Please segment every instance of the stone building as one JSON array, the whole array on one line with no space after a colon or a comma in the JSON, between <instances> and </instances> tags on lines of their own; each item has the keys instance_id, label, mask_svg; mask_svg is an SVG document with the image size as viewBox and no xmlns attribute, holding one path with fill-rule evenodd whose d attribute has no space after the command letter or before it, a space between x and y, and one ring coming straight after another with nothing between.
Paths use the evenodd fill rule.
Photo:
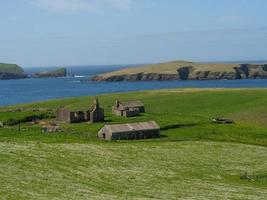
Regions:
<instances>
[{"instance_id":1,"label":"stone building","mask_svg":"<svg viewBox=\"0 0 267 200\"><path fill-rule=\"evenodd\" d=\"M135 101L121 102L118 100L116 100L115 104L112 108L113 115L114 114L118 116L128 117L132 117L137 116L141 113L143 113L145 112L145 108L143 103L140 101Z\"/></svg>"},{"instance_id":2,"label":"stone building","mask_svg":"<svg viewBox=\"0 0 267 200\"><path fill-rule=\"evenodd\" d=\"M133 123L127 124L109 125L105 125L98 133L98 137L99 139L108 140L135 140L142 139L159 138L160 136L160 128L159 126L156 122L152 121L148 121L150 122Z\"/></svg>"},{"instance_id":3,"label":"stone building","mask_svg":"<svg viewBox=\"0 0 267 200\"><path fill-rule=\"evenodd\" d=\"M94 101L92 105L91 106L89 111L87 111L87 115L89 116L89 121L93 123L96 122L103 122L104 120L104 109L100 107L99 102L97 99L94 99Z\"/></svg>"},{"instance_id":4,"label":"stone building","mask_svg":"<svg viewBox=\"0 0 267 200\"><path fill-rule=\"evenodd\" d=\"M69 123L77 123L86 122L90 121L92 123L96 122L100 122L104 121L104 109L100 107L99 103L97 99L95 99L89 110L85 111L70 111L64 108L59 108L56 112L56 117L58 121Z\"/></svg>"}]
</instances>

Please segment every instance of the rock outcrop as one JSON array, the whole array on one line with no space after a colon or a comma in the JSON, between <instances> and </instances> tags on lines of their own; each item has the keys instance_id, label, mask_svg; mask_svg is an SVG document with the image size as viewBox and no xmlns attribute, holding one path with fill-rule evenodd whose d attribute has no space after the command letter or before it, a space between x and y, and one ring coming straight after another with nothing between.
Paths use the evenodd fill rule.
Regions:
<instances>
[{"instance_id":1,"label":"rock outcrop","mask_svg":"<svg viewBox=\"0 0 267 200\"><path fill-rule=\"evenodd\" d=\"M258 65L254 64L241 64L241 65L235 68L237 76L237 78L242 79L250 79L263 78L267 78L267 64Z\"/></svg>"},{"instance_id":2,"label":"rock outcrop","mask_svg":"<svg viewBox=\"0 0 267 200\"><path fill-rule=\"evenodd\" d=\"M105 81L110 82L127 81L162 81L175 80L179 80L179 75L177 74L167 74L149 73L148 74L142 73L138 73L138 74L120 75L111 76L106 78L101 77L103 76L98 76L92 77L91 81Z\"/></svg>"},{"instance_id":3,"label":"rock outcrop","mask_svg":"<svg viewBox=\"0 0 267 200\"><path fill-rule=\"evenodd\" d=\"M27 75L25 74L23 69L17 65L15 64L10 64L0 63L0 80L17 79L27 78Z\"/></svg>"},{"instance_id":4,"label":"rock outcrop","mask_svg":"<svg viewBox=\"0 0 267 200\"><path fill-rule=\"evenodd\" d=\"M31 77L34 78L50 78L65 77L67 76L67 72L66 68L61 68L51 71L46 71L38 73L32 74Z\"/></svg>"},{"instance_id":5,"label":"rock outcrop","mask_svg":"<svg viewBox=\"0 0 267 200\"><path fill-rule=\"evenodd\" d=\"M208 65L196 63L191 66L177 66L175 70L170 73L164 72L163 69L161 73L159 69L157 73L150 72L144 67L139 70L143 72L135 73L128 73L130 74L125 73L126 70L117 73L115 72L105 74L92 77L91 81L105 81L109 82L126 81L159 81L182 80L224 80L247 79L255 79L259 78L260 79L267 78L267 64L234 64L230 65L228 64L224 66L223 64L216 65L206 64ZM157 68L150 68L154 70Z\"/></svg>"}]
</instances>

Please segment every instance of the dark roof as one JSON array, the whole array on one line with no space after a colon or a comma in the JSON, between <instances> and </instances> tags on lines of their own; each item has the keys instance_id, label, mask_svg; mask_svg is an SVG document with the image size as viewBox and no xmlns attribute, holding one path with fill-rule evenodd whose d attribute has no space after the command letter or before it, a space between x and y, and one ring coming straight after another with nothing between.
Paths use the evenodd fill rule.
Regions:
<instances>
[{"instance_id":1,"label":"dark roof","mask_svg":"<svg viewBox=\"0 0 267 200\"><path fill-rule=\"evenodd\" d=\"M145 105L140 101L129 101L127 102L120 102L121 105L125 107L131 108L132 107L142 107Z\"/></svg>"},{"instance_id":2,"label":"dark roof","mask_svg":"<svg viewBox=\"0 0 267 200\"><path fill-rule=\"evenodd\" d=\"M134 132L133 131L151 130L158 130L160 129L159 125L155 122L153 121L149 121L149 122L131 123L125 124L109 125L105 125L104 129L105 128L109 130L113 133Z\"/></svg>"}]
</instances>

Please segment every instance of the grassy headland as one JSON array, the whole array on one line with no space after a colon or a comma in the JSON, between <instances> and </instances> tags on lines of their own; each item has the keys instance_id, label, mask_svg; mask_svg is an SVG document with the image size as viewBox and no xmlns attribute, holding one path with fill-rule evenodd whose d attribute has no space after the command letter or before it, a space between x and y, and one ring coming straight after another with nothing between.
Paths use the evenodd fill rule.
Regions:
<instances>
[{"instance_id":1,"label":"grassy headland","mask_svg":"<svg viewBox=\"0 0 267 200\"><path fill-rule=\"evenodd\" d=\"M158 80L162 81L167 80L207 80L230 79L235 79L258 78L267 78L267 64L257 64L217 63L203 63L195 62L179 61L175 61L171 62L164 63L147 65L143 66L127 68L121 70L110 72L96 76L91 79L94 81L145 81Z\"/></svg>"},{"instance_id":2,"label":"grassy headland","mask_svg":"<svg viewBox=\"0 0 267 200\"><path fill-rule=\"evenodd\" d=\"M142 72L147 74L150 73L158 73L169 74L173 74L177 73L177 69L182 67L189 66L196 68L196 70L210 71L214 72L217 71L234 72L234 67L238 64L234 64L228 63L230 64L216 63L198 63L183 61L172 61L174 62L161 63L157 64L153 64L136 67L126 68L124 69L103 74L104 77L116 75L127 74L134 74Z\"/></svg>"},{"instance_id":3,"label":"grassy headland","mask_svg":"<svg viewBox=\"0 0 267 200\"><path fill-rule=\"evenodd\" d=\"M166 90L135 92L120 94L103 95L98 97L101 104L105 109L107 123L117 123L155 120L161 127L162 138L156 140L138 141L105 142L96 140L96 133L105 123L90 124L86 123L78 124L62 124L63 133L43 134L39 125L21 124L20 131L17 126L0 129L0 193L0 197L10 199L126 199L267 199L267 89L171 89ZM0 122L11 118L20 119L24 117L33 115L32 108L40 108L55 109L63 105L67 108L75 110L88 109L94 97L76 98L33 103L0 108ZM111 107L117 97L123 100L133 100L138 99L144 102L147 112L141 116L127 119L111 115ZM234 119L235 124L229 125L218 125L211 122L212 118L219 116ZM26 110L18 112L5 112L19 107Z\"/></svg>"},{"instance_id":4,"label":"grassy headland","mask_svg":"<svg viewBox=\"0 0 267 200\"><path fill-rule=\"evenodd\" d=\"M0 63L0 80L3 79L13 79L22 78L26 78L27 76L24 72L24 70L22 68L15 64L12 64Z\"/></svg>"}]
</instances>

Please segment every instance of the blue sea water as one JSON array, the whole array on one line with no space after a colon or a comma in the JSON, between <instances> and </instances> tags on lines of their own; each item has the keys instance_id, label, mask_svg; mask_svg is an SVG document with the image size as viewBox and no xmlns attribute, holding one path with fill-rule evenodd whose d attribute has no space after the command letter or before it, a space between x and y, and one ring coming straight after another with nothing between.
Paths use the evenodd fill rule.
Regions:
<instances>
[{"instance_id":1,"label":"blue sea water","mask_svg":"<svg viewBox=\"0 0 267 200\"><path fill-rule=\"evenodd\" d=\"M132 91L172 88L267 88L267 80L260 79L254 80L227 80L205 81L169 81L161 82L159 81L143 82L87 82L82 80L88 80L92 75L122 68L121 66L109 66L107 67L72 67L68 68L68 73L75 75L75 77L58 78L38 79L3 80L0 80L0 106L39 101L60 98L84 96L95 96L107 93L116 93ZM33 73L38 71L42 71L47 68L35 68L24 70L28 73Z\"/></svg>"}]
</instances>

